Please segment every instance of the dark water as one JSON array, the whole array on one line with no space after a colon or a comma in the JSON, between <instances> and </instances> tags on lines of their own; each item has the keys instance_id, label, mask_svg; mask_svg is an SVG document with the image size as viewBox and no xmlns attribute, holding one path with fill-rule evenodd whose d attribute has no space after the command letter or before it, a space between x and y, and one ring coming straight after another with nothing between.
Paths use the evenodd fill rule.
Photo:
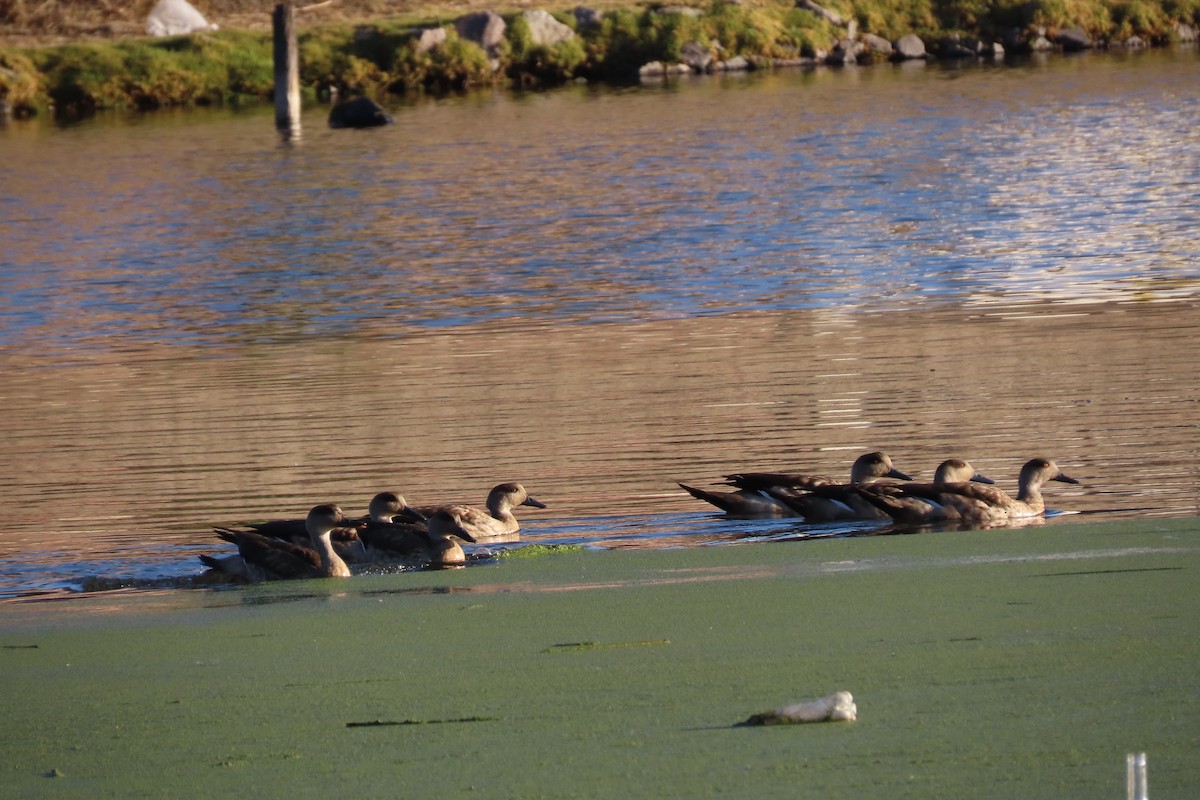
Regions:
<instances>
[{"instance_id":1,"label":"dark water","mask_svg":"<svg viewBox=\"0 0 1200 800\"><path fill-rule=\"evenodd\" d=\"M0 435L7 453L0 475L16 519L0 536L0 594L83 584L89 578L159 581L198 573L197 553L215 550L209 525L300 514L317 501L335 500L358 512L374 492L393 488L416 503L481 499L493 483L518 479L551 508L525 513L524 541L655 547L843 533L790 522L729 522L676 489L676 479L706 485L735 469L807 469L844 474L857 452L884 447L902 468L925 478L949 454L967 457L1010 489L1020 463L1036 454L1054 458L1083 485L1049 490L1052 508L1092 514L1194 516L1200 513L1200 201L1200 57L1188 49L965 67L882 67L713 78L625 90L568 89L516 97L501 93L399 105L389 130L329 131L313 108L298 146L280 145L267 110L160 113L57 127L43 120L0 126Z\"/></svg>"}]
</instances>

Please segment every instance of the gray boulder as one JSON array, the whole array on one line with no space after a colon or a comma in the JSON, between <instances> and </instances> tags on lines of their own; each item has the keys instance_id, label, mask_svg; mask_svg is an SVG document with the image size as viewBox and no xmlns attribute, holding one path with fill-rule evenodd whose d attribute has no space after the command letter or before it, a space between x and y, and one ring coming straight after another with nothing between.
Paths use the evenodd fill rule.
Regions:
<instances>
[{"instance_id":1,"label":"gray boulder","mask_svg":"<svg viewBox=\"0 0 1200 800\"><path fill-rule=\"evenodd\" d=\"M200 12L185 0L159 0L148 16L146 22L147 35L156 37L185 35L197 32L218 30L218 25L209 23Z\"/></svg>"},{"instance_id":2,"label":"gray boulder","mask_svg":"<svg viewBox=\"0 0 1200 800\"><path fill-rule=\"evenodd\" d=\"M871 51L887 57L891 57L894 51L893 45L887 39L871 33L866 33L861 36L862 43Z\"/></svg>"},{"instance_id":3,"label":"gray boulder","mask_svg":"<svg viewBox=\"0 0 1200 800\"><path fill-rule=\"evenodd\" d=\"M445 42L448 36L446 29L442 27L421 29L417 32L415 46L415 52L418 54L423 54L436 48Z\"/></svg>"},{"instance_id":4,"label":"gray boulder","mask_svg":"<svg viewBox=\"0 0 1200 800\"><path fill-rule=\"evenodd\" d=\"M895 57L902 59L924 59L927 54L925 45L922 39L914 34L906 34L899 39L895 45Z\"/></svg>"},{"instance_id":5,"label":"gray boulder","mask_svg":"<svg viewBox=\"0 0 1200 800\"><path fill-rule=\"evenodd\" d=\"M1063 48L1064 51L1072 52L1076 52L1092 48L1093 44L1089 36L1082 29L1077 28L1059 31L1055 38L1056 43Z\"/></svg>"},{"instance_id":6,"label":"gray boulder","mask_svg":"<svg viewBox=\"0 0 1200 800\"><path fill-rule=\"evenodd\" d=\"M575 34L571 28L555 19L549 12L542 10L527 10L521 13L522 18L530 28L532 39L535 45L550 47L574 38Z\"/></svg>"},{"instance_id":7,"label":"gray boulder","mask_svg":"<svg viewBox=\"0 0 1200 800\"><path fill-rule=\"evenodd\" d=\"M681 60L698 73L708 72L713 61L713 57L708 47L698 42L693 41L684 44L681 49Z\"/></svg>"},{"instance_id":8,"label":"gray boulder","mask_svg":"<svg viewBox=\"0 0 1200 800\"><path fill-rule=\"evenodd\" d=\"M500 16L490 11L481 11L467 14L455 20L455 29L460 38L474 42L484 49L490 59L496 60L505 37L506 24Z\"/></svg>"},{"instance_id":9,"label":"gray boulder","mask_svg":"<svg viewBox=\"0 0 1200 800\"><path fill-rule=\"evenodd\" d=\"M744 57L739 55L726 60L718 62L715 66L716 70L722 72L740 72L749 71L754 69L754 64Z\"/></svg>"},{"instance_id":10,"label":"gray boulder","mask_svg":"<svg viewBox=\"0 0 1200 800\"><path fill-rule=\"evenodd\" d=\"M1190 25L1182 22L1177 22L1174 27L1174 38L1181 43L1194 43L1198 37L1196 29Z\"/></svg>"},{"instance_id":11,"label":"gray boulder","mask_svg":"<svg viewBox=\"0 0 1200 800\"><path fill-rule=\"evenodd\" d=\"M825 59L826 63L832 65L850 65L858 63L860 56L867 50L862 43L849 39L842 39L835 46Z\"/></svg>"},{"instance_id":12,"label":"gray boulder","mask_svg":"<svg viewBox=\"0 0 1200 800\"><path fill-rule=\"evenodd\" d=\"M663 77L673 75L690 74L692 70L688 65L681 63L667 63L655 61L643 65L639 70L639 76L641 79Z\"/></svg>"}]
</instances>

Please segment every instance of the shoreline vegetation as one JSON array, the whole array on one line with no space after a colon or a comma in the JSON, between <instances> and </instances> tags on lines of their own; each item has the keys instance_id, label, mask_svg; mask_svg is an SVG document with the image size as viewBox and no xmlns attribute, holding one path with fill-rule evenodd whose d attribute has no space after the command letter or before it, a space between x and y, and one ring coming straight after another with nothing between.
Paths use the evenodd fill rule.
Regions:
<instances>
[{"instance_id":1,"label":"shoreline vegetation","mask_svg":"<svg viewBox=\"0 0 1200 800\"><path fill-rule=\"evenodd\" d=\"M693 0L683 3L597 4L540 10L488 7L475 0L449 6L375 0L334 0L298 6L301 85L306 99L461 91L483 87L540 88L576 81L623 84L673 75L723 71L867 64L910 59L996 59L1038 51L1067 52L1098 48L1132 49L1195 42L1200 20L1200 0L858 0ZM48 113L74 118L103 110L269 102L274 86L270 14L275 3L219 0L195 5L219 29L180 36L148 37L144 24L154 0L100 13L94 3L73 0L37 5L20 0L0 0L0 117Z\"/></svg>"}]
</instances>

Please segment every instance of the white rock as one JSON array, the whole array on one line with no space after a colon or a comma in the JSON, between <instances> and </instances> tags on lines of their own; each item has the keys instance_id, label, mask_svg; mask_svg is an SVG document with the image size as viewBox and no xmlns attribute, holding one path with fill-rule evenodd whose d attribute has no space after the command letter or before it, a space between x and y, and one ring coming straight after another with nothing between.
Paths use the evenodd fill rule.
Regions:
<instances>
[{"instance_id":1,"label":"white rock","mask_svg":"<svg viewBox=\"0 0 1200 800\"><path fill-rule=\"evenodd\" d=\"M764 713L755 715L742 724L749 725L761 725L835 721L855 721L857 716L857 707L850 692L840 691L824 697L783 707Z\"/></svg>"},{"instance_id":2,"label":"white rock","mask_svg":"<svg viewBox=\"0 0 1200 800\"><path fill-rule=\"evenodd\" d=\"M151 36L169 36L184 35L200 31L216 31L219 25L209 23L200 12L185 0L159 0L147 17L146 26L147 34Z\"/></svg>"}]
</instances>

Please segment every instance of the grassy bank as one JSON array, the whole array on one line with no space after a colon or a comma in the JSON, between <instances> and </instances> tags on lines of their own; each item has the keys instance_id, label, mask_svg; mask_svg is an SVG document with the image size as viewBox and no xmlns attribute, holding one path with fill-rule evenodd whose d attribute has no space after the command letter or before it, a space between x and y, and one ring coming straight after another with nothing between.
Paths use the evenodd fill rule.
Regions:
<instances>
[{"instance_id":1,"label":"grassy bank","mask_svg":"<svg viewBox=\"0 0 1200 800\"><path fill-rule=\"evenodd\" d=\"M301 17L301 83L310 95L458 90L499 84L544 85L577 79L611 82L635 81L646 63L680 63L686 50L719 63L742 57L751 68L784 64L823 63L839 41L871 34L892 42L909 33L922 37L931 55L963 57L962 45L1003 41L1008 53L1047 43L1054 46L1057 30L1078 29L1095 45L1164 44L1179 36L1179 24L1200 25L1200 0L874 0L858 3L834 0L820 4L842 20L777 0L711 0L689 9L679 5L596 6L603 11L593 22L583 22L570 10L547 8L575 34L557 45L539 45L522 14L497 8L506 23L504 38L491 52L455 33L454 19L478 5L424 7L361 1L346 3L336 15L306 14ZM28 46L28 37L0 40L0 101L13 113L29 115L52 106L62 114L81 114L104 108L137 108L266 100L272 95L273 74L268 7L251 14L252 3L217 0L201 8L225 24L219 32L158 39L139 38L136 23L48 26L43 46ZM0 0L0 17L14 30L37 34L23 3ZM422 49L418 33L427 28L445 28L446 39L431 49ZM86 28L109 36L80 35L62 44L62 32ZM869 47L857 55L859 63L888 57Z\"/></svg>"},{"instance_id":2,"label":"grassy bank","mask_svg":"<svg viewBox=\"0 0 1200 800\"><path fill-rule=\"evenodd\" d=\"M575 552L442 573L413 573L208 592L200 590L0 604L1 782L19 797L406 796L566 797L1081 798L1121 797L1126 752L1147 751L1153 792L1164 797L1194 797L1200 786L1194 755L1200 743L1200 659L1197 522L1062 524L1024 530L864 538L647 552ZM754 713L836 691L851 691L858 705L858 721L763 728L736 727Z\"/></svg>"}]
</instances>

